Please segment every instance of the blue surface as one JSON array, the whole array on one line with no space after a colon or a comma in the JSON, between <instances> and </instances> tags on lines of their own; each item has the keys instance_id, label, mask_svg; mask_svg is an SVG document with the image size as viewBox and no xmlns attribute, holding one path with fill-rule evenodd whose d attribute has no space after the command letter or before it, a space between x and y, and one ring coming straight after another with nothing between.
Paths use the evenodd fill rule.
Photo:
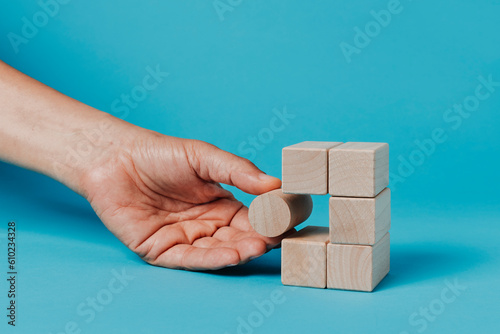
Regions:
<instances>
[{"instance_id":1,"label":"blue surface","mask_svg":"<svg viewBox=\"0 0 500 334\"><path fill-rule=\"evenodd\" d=\"M213 273L196 273L163 269L146 265L109 233L82 198L46 177L0 163L0 253L5 256L7 222L14 219L18 225L18 327L7 326L5 315L1 315L1 333L184 333L278 333L282 332L375 333L498 333L499 322L500 228L499 162L500 86L479 87L484 80L500 81L500 1L403 1L395 7L393 1L353 1L318 3L300 1L221 1L232 6L219 16L211 1L123 1L119 3L68 1L16 50L9 40L9 32L22 36L23 18L43 20L40 5L31 0L3 3L0 15L0 57L9 64L68 95L141 126L170 135L204 140L251 159L266 172L280 176L280 148L304 140L360 141L389 142L391 149L392 227L391 272L373 293L283 287L280 282L280 253L275 250L246 265ZM117 99L138 89L149 67L170 73L146 98L127 110ZM358 52L346 57L340 48L347 43L355 47L355 28L377 28L372 13L390 7L394 10L389 23L372 31L369 43L358 35ZM316 197L310 224L327 225L327 197ZM269 130L274 117L285 109L291 116L279 127ZM417 142L428 143L433 134L439 134L434 149L423 153ZM7 281L0 279L0 309L5 313ZM97 297L106 304L93 315L86 303ZM131 277L120 290L114 277L123 271ZM465 102L471 111L461 115L448 109ZM0 257L2 278L7 273L6 261ZM253 197L236 192L247 205ZM257 138L258 148L251 147L251 137ZM449 284L458 284L459 290L450 290Z\"/></svg>"}]
</instances>

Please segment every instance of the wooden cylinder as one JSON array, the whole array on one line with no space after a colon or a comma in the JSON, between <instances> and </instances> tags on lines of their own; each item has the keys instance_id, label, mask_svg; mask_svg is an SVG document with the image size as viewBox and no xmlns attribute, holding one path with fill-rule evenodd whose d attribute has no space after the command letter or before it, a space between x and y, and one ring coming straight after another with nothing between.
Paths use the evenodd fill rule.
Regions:
<instances>
[{"instance_id":1,"label":"wooden cylinder","mask_svg":"<svg viewBox=\"0 0 500 334\"><path fill-rule=\"evenodd\" d=\"M249 220L252 227L261 235L269 237L275 237L280 235L291 229L306 220L311 214L313 205L311 195L288 194L284 194L281 189L277 189L261 195L255 198L251 204L249 210Z\"/></svg>"}]
</instances>

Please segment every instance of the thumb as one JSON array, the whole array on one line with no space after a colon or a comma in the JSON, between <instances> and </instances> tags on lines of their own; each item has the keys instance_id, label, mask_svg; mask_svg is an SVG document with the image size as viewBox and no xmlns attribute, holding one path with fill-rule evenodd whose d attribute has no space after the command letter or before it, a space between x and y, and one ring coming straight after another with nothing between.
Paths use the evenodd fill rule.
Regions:
<instances>
[{"instance_id":1,"label":"thumb","mask_svg":"<svg viewBox=\"0 0 500 334\"><path fill-rule=\"evenodd\" d=\"M233 186L247 193L258 195L278 188L282 185L280 179L267 175L254 165L253 163L246 159L220 149L213 145L201 142L197 142L192 144L200 147L193 147L193 151L198 164L193 164L200 178L209 182L218 182Z\"/></svg>"}]
</instances>

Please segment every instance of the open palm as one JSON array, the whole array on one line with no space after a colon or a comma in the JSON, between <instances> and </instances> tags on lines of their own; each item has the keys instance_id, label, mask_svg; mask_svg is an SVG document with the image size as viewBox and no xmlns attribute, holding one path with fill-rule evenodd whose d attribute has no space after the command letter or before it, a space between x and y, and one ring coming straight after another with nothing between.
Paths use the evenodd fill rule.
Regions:
<instances>
[{"instance_id":1,"label":"open palm","mask_svg":"<svg viewBox=\"0 0 500 334\"><path fill-rule=\"evenodd\" d=\"M91 169L84 179L85 195L100 218L110 231L132 250L150 264L172 268L180 268L193 270L216 269L243 263L263 254L280 242L281 238L266 238L255 232L248 223L248 209L229 192L220 186L218 182L236 186L246 192L258 195L279 187L280 181L264 174L249 161L224 151L204 142L175 138L148 131L134 139L134 143L110 155L105 163Z\"/></svg>"}]
</instances>

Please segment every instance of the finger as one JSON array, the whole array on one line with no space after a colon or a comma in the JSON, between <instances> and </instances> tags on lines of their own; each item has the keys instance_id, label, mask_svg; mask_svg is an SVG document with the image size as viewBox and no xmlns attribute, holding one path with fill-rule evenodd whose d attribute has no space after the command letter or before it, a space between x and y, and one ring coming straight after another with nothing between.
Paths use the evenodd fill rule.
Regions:
<instances>
[{"instance_id":1,"label":"finger","mask_svg":"<svg viewBox=\"0 0 500 334\"><path fill-rule=\"evenodd\" d=\"M246 206L242 206L240 210L234 215L229 225L232 227L242 231L254 231L253 227L250 224L248 216L248 209Z\"/></svg>"},{"instance_id":2,"label":"finger","mask_svg":"<svg viewBox=\"0 0 500 334\"><path fill-rule=\"evenodd\" d=\"M254 231L250 231L244 232L232 227L221 227L214 233L213 237L221 241L241 240L247 238L255 238L261 240L265 243L267 249L271 249L278 245L281 242L282 238L281 236L272 238L266 237L261 235Z\"/></svg>"},{"instance_id":3,"label":"finger","mask_svg":"<svg viewBox=\"0 0 500 334\"><path fill-rule=\"evenodd\" d=\"M174 269L203 270L214 270L236 265L240 263L240 257L238 251L232 248L201 248L190 245L183 244L179 244L170 248L159 256L152 265L161 266Z\"/></svg>"},{"instance_id":4,"label":"finger","mask_svg":"<svg viewBox=\"0 0 500 334\"><path fill-rule=\"evenodd\" d=\"M249 237L242 239L238 240L235 245L240 257L240 264L245 263L266 253L267 251L267 246L265 242L261 239L257 237Z\"/></svg>"},{"instance_id":5,"label":"finger","mask_svg":"<svg viewBox=\"0 0 500 334\"><path fill-rule=\"evenodd\" d=\"M197 240L194 244L196 247L203 248L231 248L235 249L238 253L240 258L240 264L245 263L252 259L260 256L266 253L267 249L267 245L263 240L258 237L254 236L250 236L235 240L233 239L223 241L218 239L214 237L208 237Z\"/></svg>"},{"instance_id":6,"label":"finger","mask_svg":"<svg viewBox=\"0 0 500 334\"><path fill-rule=\"evenodd\" d=\"M203 185L203 186L198 189L200 189L199 194L204 196L203 198L211 199L218 198L223 198L234 199L234 195L228 190L224 189L218 182L208 182Z\"/></svg>"},{"instance_id":7,"label":"finger","mask_svg":"<svg viewBox=\"0 0 500 334\"><path fill-rule=\"evenodd\" d=\"M247 159L243 158L222 150L212 145L205 143L192 140L191 145L192 164L200 177L207 181L213 181L235 186L241 190L248 193L258 195L281 187L281 181L277 178L268 175L263 172Z\"/></svg>"},{"instance_id":8,"label":"finger","mask_svg":"<svg viewBox=\"0 0 500 334\"><path fill-rule=\"evenodd\" d=\"M224 221L220 220L207 221L201 220L189 220L176 224L163 226L150 235L133 250L148 262L154 262L162 254L169 249L177 244L191 244L197 239L213 235L217 230L217 229L226 224Z\"/></svg>"}]
</instances>

